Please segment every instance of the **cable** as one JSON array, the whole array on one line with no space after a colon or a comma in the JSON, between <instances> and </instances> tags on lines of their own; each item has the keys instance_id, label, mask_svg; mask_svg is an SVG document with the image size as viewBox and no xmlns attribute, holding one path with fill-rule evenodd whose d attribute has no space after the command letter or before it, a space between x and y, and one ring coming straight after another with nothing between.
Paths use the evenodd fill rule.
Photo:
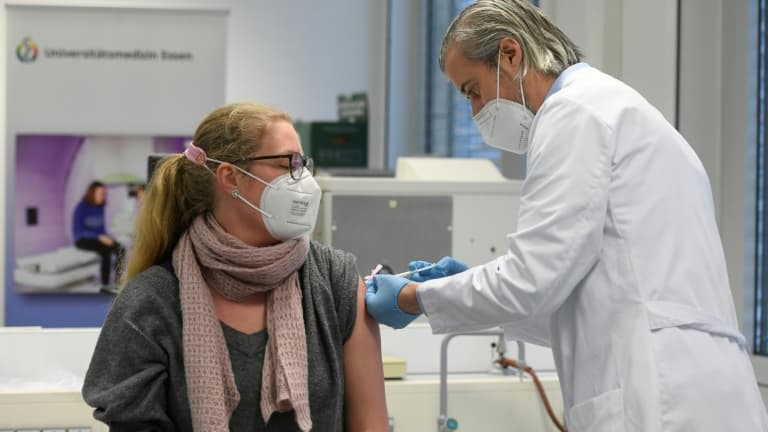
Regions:
<instances>
[{"instance_id":1,"label":"cable","mask_svg":"<svg viewBox=\"0 0 768 432\"><path fill-rule=\"evenodd\" d=\"M517 369L521 369L525 372L530 375L533 380L541 399L550 418L560 432L566 432L567 430L565 426L558 420L550 404L545 391L537 375L531 367L526 365L520 368L520 364L516 360L510 359L502 356L497 362L504 367L511 367Z\"/></svg>"}]
</instances>

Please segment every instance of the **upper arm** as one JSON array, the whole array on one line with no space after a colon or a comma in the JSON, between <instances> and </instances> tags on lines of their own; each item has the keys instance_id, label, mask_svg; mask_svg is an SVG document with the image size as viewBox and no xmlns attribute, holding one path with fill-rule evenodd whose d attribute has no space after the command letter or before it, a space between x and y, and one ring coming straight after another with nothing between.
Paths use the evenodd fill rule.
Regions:
<instances>
[{"instance_id":1,"label":"upper arm","mask_svg":"<svg viewBox=\"0 0 768 432\"><path fill-rule=\"evenodd\" d=\"M379 326L366 312L364 299L366 288L357 270L355 257L351 254L322 245L316 245L316 249L322 253L321 259L327 263L327 269L338 321L338 336L342 345L344 383L344 402L345 430L360 431L386 431L388 423L385 398Z\"/></svg>"},{"instance_id":2,"label":"upper arm","mask_svg":"<svg viewBox=\"0 0 768 432\"><path fill-rule=\"evenodd\" d=\"M356 310L356 316L351 335L346 341L343 347L345 387L345 421L347 430L362 431L386 431L388 426L386 403L384 389L384 384L380 337L378 324L365 312L365 304L364 297L366 289L362 280L358 278Z\"/></svg>"}]
</instances>

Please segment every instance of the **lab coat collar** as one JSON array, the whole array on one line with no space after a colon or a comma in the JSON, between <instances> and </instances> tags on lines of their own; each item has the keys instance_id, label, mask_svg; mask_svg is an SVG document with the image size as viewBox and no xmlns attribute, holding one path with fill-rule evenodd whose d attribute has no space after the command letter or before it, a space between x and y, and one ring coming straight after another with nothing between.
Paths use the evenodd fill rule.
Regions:
<instances>
[{"instance_id":1,"label":"lab coat collar","mask_svg":"<svg viewBox=\"0 0 768 432\"><path fill-rule=\"evenodd\" d=\"M579 62L566 68L558 77L553 84L545 97L545 100L558 91L562 88L575 73L579 71L590 67L587 63L583 62Z\"/></svg>"}]
</instances>

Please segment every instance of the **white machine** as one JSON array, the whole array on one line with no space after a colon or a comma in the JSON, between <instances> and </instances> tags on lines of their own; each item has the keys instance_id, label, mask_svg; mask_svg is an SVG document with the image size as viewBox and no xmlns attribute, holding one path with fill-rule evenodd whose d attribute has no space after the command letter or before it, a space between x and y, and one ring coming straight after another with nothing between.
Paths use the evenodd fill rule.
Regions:
<instances>
[{"instance_id":1,"label":"white machine","mask_svg":"<svg viewBox=\"0 0 768 432\"><path fill-rule=\"evenodd\" d=\"M521 182L505 179L493 163L484 159L432 158L399 158L395 177L329 177L318 175L317 180L324 192L314 238L354 254L358 257L358 271L364 275L380 263L391 273L406 271L408 262L415 259L433 261L449 254L473 265L484 263L505 252L507 247L505 234L514 230L518 211Z\"/></svg>"},{"instance_id":2,"label":"white machine","mask_svg":"<svg viewBox=\"0 0 768 432\"><path fill-rule=\"evenodd\" d=\"M25 293L51 292L68 293L93 293L98 292L101 286L100 281L100 268L101 258L97 253L78 249L73 246L68 246L44 253L17 258L14 273L14 281L16 289Z\"/></svg>"}]
</instances>

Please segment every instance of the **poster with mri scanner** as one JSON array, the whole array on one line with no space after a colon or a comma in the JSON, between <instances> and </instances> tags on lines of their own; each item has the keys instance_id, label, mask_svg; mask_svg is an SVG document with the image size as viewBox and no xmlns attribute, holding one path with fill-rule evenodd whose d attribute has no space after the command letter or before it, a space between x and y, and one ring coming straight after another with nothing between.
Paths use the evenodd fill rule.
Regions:
<instances>
[{"instance_id":1,"label":"poster with mri scanner","mask_svg":"<svg viewBox=\"0 0 768 432\"><path fill-rule=\"evenodd\" d=\"M75 210L93 181L104 184L105 201L102 207L104 227L107 234L130 252L134 236L134 225L147 175L147 157L154 153L177 153L183 151L187 137L138 137L51 135L19 135L16 140L15 183L14 199L15 205L14 287L18 292L28 294L55 293L99 293L107 290L99 275L103 258L97 252L76 246L74 230L76 225ZM109 284L116 284L117 271L124 256L113 256Z\"/></svg>"},{"instance_id":2,"label":"poster with mri scanner","mask_svg":"<svg viewBox=\"0 0 768 432\"><path fill-rule=\"evenodd\" d=\"M226 84L228 5L197 5L190 1L159 5L140 2L124 8L120 0L96 7L74 2L49 2L44 5L16 2L6 5L7 126L4 138L5 200L4 294L0 295L0 326L100 327L119 287L118 251L111 252L109 265L102 267L104 252L94 245L101 228L130 255L133 224L139 204L139 188L146 180L148 154L182 151L185 142L208 112L225 103ZM98 192L99 211L75 211L94 180L104 185ZM75 220L87 221L88 230L74 231ZM100 218L99 231L90 229L95 218Z\"/></svg>"}]
</instances>

